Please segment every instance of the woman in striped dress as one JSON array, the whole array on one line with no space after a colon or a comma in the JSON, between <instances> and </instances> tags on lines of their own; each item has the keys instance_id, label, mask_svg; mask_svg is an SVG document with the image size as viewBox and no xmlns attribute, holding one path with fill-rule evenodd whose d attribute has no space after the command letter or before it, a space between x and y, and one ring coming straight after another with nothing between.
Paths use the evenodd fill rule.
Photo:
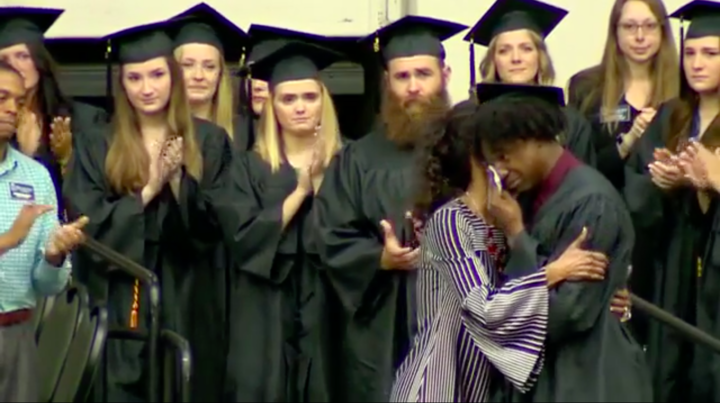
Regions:
<instances>
[{"instance_id":1,"label":"woman in striped dress","mask_svg":"<svg viewBox=\"0 0 720 403\"><path fill-rule=\"evenodd\" d=\"M418 282L418 331L413 348L398 371L391 398L395 402L483 402L488 400L490 377L497 371L523 393L531 388L543 365L543 349L548 318L549 289L565 280L602 280L607 263L606 257L596 252L582 250L580 246L587 230L556 260L531 275L505 282L501 270L505 248L504 235L484 219L487 197L506 197L501 194L489 193L487 171L482 162L479 143L467 119L477 108L470 102L457 105L450 113L444 127L438 130L432 145L428 147L424 170L424 191L415 213L425 222L422 242L423 256Z\"/></svg>"}]
</instances>

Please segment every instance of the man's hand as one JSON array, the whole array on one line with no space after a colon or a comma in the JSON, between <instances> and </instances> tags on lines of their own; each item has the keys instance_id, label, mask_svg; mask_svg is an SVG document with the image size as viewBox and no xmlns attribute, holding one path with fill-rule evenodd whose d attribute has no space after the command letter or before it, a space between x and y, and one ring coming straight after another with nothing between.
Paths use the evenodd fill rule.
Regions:
<instances>
[{"instance_id":1,"label":"man's hand","mask_svg":"<svg viewBox=\"0 0 720 403\"><path fill-rule=\"evenodd\" d=\"M78 246L85 240L85 236L81 229L90 221L87 217L83 216L72 223L64 225L56 229L51 235L46 248L45 254L45 258L47 262L55 266L60 266L64 262L66 255Z\"/></svg>"},{"instance_id":2,"label":"man's hand","mask_svg":"<svg viewBox=\"0 0 720 403\"><path fill-rule=\"evenodd\" d=\"M23 206L15 220L8 234L12 238L14 245L19 245L24 241L38 217L55 209L52 205L47 205L27 204Z\"/></svg>"},{"instance_id":3,"label":"man's hand","mask_svg":"<svg viewBox=\"0 0 720 403\"><path fill-rule=\"evenodd\" d=\"M386 270L402 270L415 269L419 255L419 249L402 246L397 238L391 225L386 219L380 222L384 235L384 248L381 257L381 267Z\"/></svg>"}]
</instances>

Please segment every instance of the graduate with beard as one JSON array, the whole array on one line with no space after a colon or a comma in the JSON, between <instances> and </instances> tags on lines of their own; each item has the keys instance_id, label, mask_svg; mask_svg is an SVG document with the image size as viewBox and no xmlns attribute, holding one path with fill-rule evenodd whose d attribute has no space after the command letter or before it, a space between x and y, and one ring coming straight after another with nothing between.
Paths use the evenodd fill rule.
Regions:
<instances>
[{"instance_id":1,"label":"graduate with beard","mask_svg":"<svg viewBox=\"0 0 720 403\"><path fill-rule=\"evenodd\" d=\"M387 401L396 368L405 358L415 326L414 273L418 256L412 226L406 224L406 212L412 209L415 173L414 148L432 122L442 118L450 108L446 88L451 69L445 64L445 53L441 42L467 28L461 24L408 15L369 37L377 51L381 50L385 72L381 118L374 130L363 138L346 146L326 171L324 181L316 200L318 246L320 255L326 268L321 274L329 292L337 297L341 306L340 317L325 319L343 323L342 351L334 355L336 367L332 369L341 381L331 401Z\"/></svg>"}]
</instances>

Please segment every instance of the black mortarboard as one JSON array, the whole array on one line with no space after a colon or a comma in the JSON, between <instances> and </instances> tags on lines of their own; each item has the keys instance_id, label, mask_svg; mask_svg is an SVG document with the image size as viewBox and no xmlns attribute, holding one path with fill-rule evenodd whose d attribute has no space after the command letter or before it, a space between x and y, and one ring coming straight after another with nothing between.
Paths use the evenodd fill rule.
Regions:
<instances>
[{"instance_id":1,"label":"black mortarboard","mask_svg":"<svg viewBox=\"0 0 720 403\"><path fill-rule=\"evenodd\" d=\"M63 12L64 10L58 9L27 7L2 7L0 10L0 49L23 43L42 43L44 39L44 33L50 28Z\"/></svg>"},{"instance_id":2,"label":"black mortarboard","mask_svg":"<svg viewBox=\"0 0 720 403\"><path fill-rule=\"evenodd\" d=\"M552 86L534 85L507 84L501 83L481 83L476 86L476 91L478 102L482 103L506 97L529 98L534 98L543 100L551 104L560 106L561 107L565 106L565 101L564 92L562 88Z\"/></svg>"},{"instance_id":3,"label":"black mortarboard","mask_svg":"<svg viewBox=\"0 0 720 403\"><path fill-rule=\"evenodd\" d=\"M432 56L445 60L445 50L441 42L468 28L467 26L453 22L420 16L411 15L402 18L380 29L361 41L366 42L372 41L375 52L381 51L385 64L392 59L425 55Z\"/></svg>"},{"instance_id":4,"label":"black mortarboard","mask_svg":"<svg viewBox=\"0 0 720 403\"><path fill-rule=\"evenodd\" d=\"M120 64L135 63L141 63L151 59L163 56L172 56L174 48L173 43L167 31L172 21L163 21L129 28L109 35L105 39L109 39L116 59Z\"/></svg>"},{"instance_id":5,"label":"black mortarboard","mask_svg":"<svg viewBox=\"0 0 720 403\"><path fill-rule=\"evenodd\" d=\"M174 46L178 47L186 44L195 43L207 44L216 48L223 54L226 61L241 61L248 34L212 7L203 2L198 4L173 18L183 20L174 27Z\"/></svg>"},{"instance_id":6,"label":"black mortarboard","mask_svg":"<svg viewBox=\"0 0 720 403\"><path fill-rule=\"evenodd\" d=\"M710 36L716 36L720 37L720 2L703 0L696 0L688 3L670 15L670 17L680 19L681 21L690 21L685 37L680 39L693 39Z\"/></svg>"},{"instance_id":7,"label":"black mortarboard","mask_svg":"<svg viewBox=\"0 0 720 403\"><path fill-rule=\"evenodd\" d=\"M252 48L247 59L249 64L264 58L277 50L290 41L299 41L312 43L316 44L322 41L323 37L319 35L259 24L252 24L249 28L248 33L252 44Z\"/></svg>"},{"instance_id":8,"label":"black mortarboard","mask_svg":"<svg viewBox=\"0 0 720 403\"><path fill-rule=\"evenodd\" d=\"M253 78L268 81L271 88L283 82L317 78L321 70L344 58L341 54L321 46L298 41L290 41L279 49L264 58L254 62L251 68Z\"/></svg>"},{"instance_id":9,"label":"black mortarboard","mask_svg":"<svg viewBox=\"0 0 720 403\"><path fill-rule=\"evenodd\" d=\"M523 29L528 29L538 34L543 38L549 35L552 31L569 12L565 10L542 2L532 0L496 0L490 8L470 30L464 39L487 47L494 37L502 33Z\"/></svg>"}]
</instances>

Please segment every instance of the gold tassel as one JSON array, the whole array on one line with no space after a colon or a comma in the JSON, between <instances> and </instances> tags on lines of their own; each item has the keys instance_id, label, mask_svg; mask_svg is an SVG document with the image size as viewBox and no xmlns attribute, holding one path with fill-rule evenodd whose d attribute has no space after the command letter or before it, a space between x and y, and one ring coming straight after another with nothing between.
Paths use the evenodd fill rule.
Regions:
<instances>
[{"instance_id":1,"label":"gold tassel","mask_svg":"<svg viewBox=\"0 0 720 403\"><path fill-rule=\"evenodd\" d=\"M136 279L134 284L133 291L133 300L131 308L130 319L129 327L134 330L138 328L139 311L140 303L139 305L140 293L140 283L139 279Z\"/></svg>"}]
</instances>

